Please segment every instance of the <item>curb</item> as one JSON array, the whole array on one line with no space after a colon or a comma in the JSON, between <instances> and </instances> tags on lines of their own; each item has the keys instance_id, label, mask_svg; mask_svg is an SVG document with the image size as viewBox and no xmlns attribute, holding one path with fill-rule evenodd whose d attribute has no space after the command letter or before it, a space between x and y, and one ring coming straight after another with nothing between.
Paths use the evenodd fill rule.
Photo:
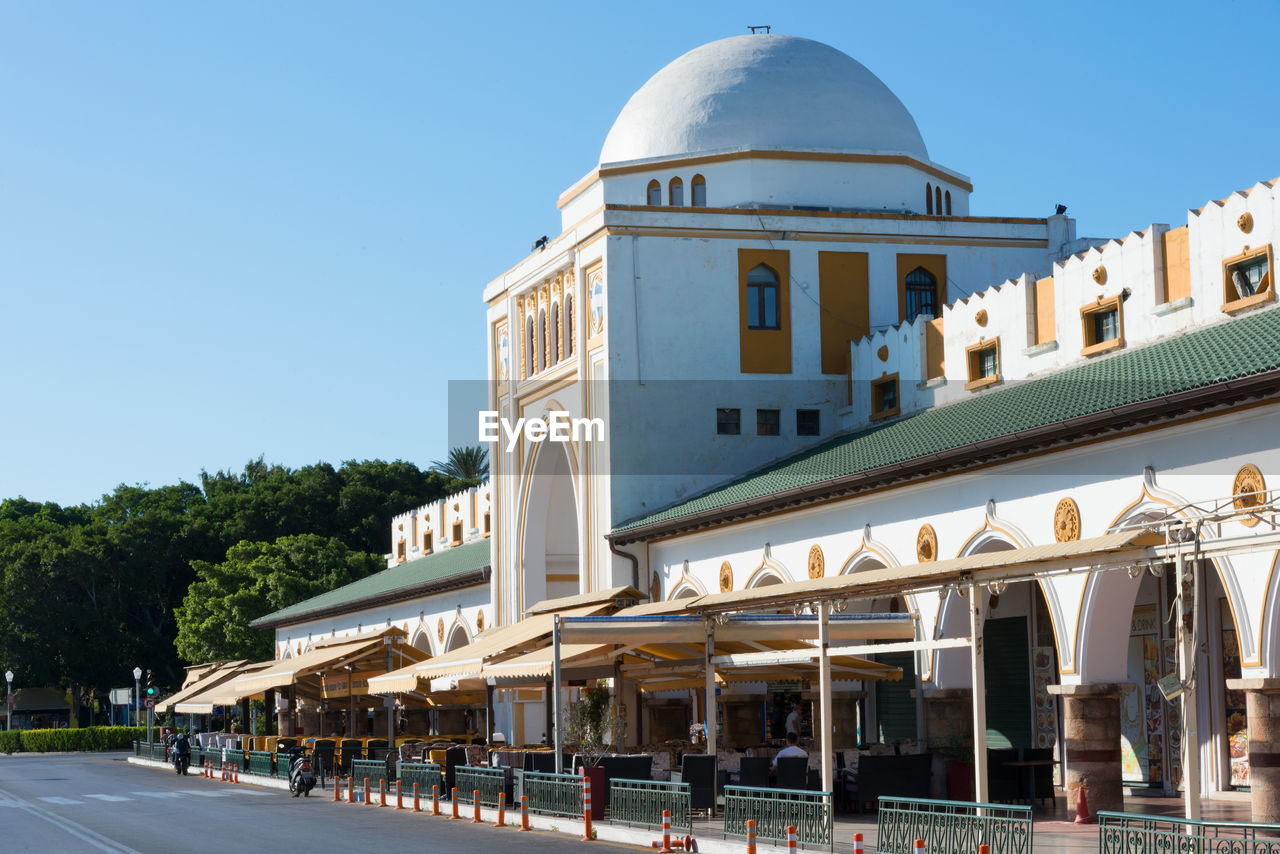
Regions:
<instances>
[{"instance_id":1,"label":"curb","mask_svg":"<svg viewBox=\"0 0 1280 854\"><path fill-rule=\"evenodd\" d=\"M266 788L289 791L288 781L282 779L241 772L239 785L251 785L261 788ZM131 764L151 769L164 770L173 773L173 766L168 763L131 756L126 760ZM188 777L194 779L204 779L198 766L192 765ZM313 790L313 794L322 790L318 788ZM215 777L213 782L223 782Z\"/></svg>"}]
</instances>

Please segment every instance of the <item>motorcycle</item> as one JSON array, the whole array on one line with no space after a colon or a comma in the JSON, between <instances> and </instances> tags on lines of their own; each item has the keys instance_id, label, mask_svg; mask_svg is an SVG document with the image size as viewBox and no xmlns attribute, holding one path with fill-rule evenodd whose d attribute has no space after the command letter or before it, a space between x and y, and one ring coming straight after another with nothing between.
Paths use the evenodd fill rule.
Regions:
<instances>
[{"instance_id":1,"label":"motorcycle","mask_svg":"<svg viewBox=\"0 0 1280 854\"><path fill-rule=\"evenodd\" d=\"M310 759L301 747L290 748L289 777L289 788L295 798L300 795L307 796L314 787L316 782Z\"/></svg>"}]
</instances>

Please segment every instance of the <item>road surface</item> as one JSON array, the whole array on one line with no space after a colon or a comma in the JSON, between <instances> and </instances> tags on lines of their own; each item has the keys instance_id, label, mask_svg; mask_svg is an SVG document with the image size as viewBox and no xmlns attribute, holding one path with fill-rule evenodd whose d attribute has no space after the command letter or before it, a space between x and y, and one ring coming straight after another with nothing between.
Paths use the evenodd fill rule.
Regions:
<instances>
[{"instance_id":1,"label":"road surface","mask_svg":"<svg viewBox=\"0 0 1280 854\"><path fill-rule=\"evenodd\" d=\"M233 786L193 774L182 778L171 772L127 764L125 753L0 757L0 853L141 854L272 852L397 852L429 849L445 852L497 851L504 847L522 852L635 851L633 847L601 842L583 843L568 835L535 831L526 833L387 809L332 803L330 791L314 790L309 798L294 798L287 792L244 785Z\"/></svg>"}]
</instances>

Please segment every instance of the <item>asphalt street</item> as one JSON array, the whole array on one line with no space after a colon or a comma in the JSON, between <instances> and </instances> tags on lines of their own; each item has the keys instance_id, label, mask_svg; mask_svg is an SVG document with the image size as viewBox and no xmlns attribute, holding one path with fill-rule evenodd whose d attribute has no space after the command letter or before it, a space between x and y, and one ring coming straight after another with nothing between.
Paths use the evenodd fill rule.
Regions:
<instances>
[{"instance_id":1,"label":"asphalt street","mask_svg":"<svg viewBox=\"0 0 1280 854\"><path fill-rule=\"evenodd\" d=\"M568 835L494 828L407 812L332 803L330 791L315 790L309 798L294 798L287 792L244 785L232 786L193 774L184 778L167 771L128 765L125 753L0 757L0 852L145 854L179 852L339 852L460 851L496 850L504 847L522 852L637 850L605 842L583 843Z\"/></svg>"}]
</instances>

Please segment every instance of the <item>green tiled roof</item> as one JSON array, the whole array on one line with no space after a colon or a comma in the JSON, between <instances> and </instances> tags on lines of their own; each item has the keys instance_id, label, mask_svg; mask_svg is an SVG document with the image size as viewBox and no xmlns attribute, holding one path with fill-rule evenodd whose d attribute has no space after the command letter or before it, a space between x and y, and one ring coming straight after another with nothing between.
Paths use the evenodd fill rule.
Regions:
<instances>
[{"instance_id":1,"label":"green tiled roof","mask_svg":"<svg viewBox=\"0 0 1280 854\"><path fill-rule=\"evenodd\" d=\"M347 606L356 607L366 601L386 598L402 591L407 594L412 590L490 566L490 541L486 539L445 550L414 560L406 562L254 620L250 625L256 627L268 627L301 620L313 614Z\"/></svg>"},{"instance_id":2,"label":"green tiled roof","mask_svg":"<svg viewBox=\"0 0 1280 854\"><path fill-rule=\"evenodd\" d=\"M1280 369L1280 307L1254 313L1037 378L978 393L968 399L926 410L890 423L838 437L694 497L616 527L610 537L624 541L641 539L649 533L636 530L656 526L668 532L684 518L758 501L788 490L820 489L825 482L957 451L976 443L1010 437L1072 419L1103 414L1115 409Z\"/></svg>"}]
</instances>

